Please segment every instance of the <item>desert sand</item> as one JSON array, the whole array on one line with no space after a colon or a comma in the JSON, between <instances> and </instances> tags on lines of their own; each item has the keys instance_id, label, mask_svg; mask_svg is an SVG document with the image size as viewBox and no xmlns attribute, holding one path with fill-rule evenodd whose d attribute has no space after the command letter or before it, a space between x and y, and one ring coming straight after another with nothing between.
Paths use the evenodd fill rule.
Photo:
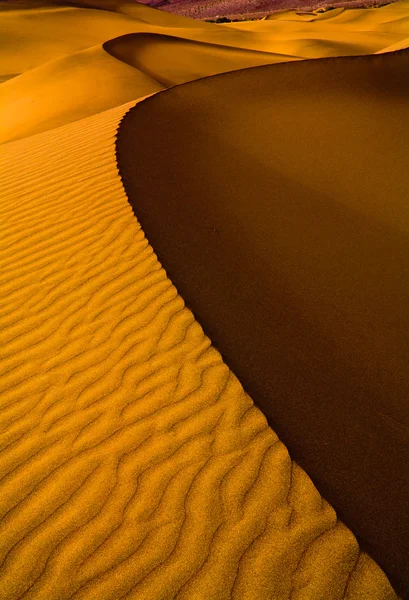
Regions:
<instances>
[{"instance_id":1,"label":"desert sand","mask_svg":"<svg viewBox=\"0 0 409 600\"><path fill-rule=\"evenodd\" d=\"M129 2L94 0L37 5L0 11L0 182L0 555L0 597L5 600L120 600L223 600L322 600L391 600L409 593L404 557L391 552L397 518L407 528L407 516L399 503L389 538L380 520L381 543L375 546L355 495L346 507L337 478L324 426L315 436L316 460L299 432L296 412L283 410L282 387L273 388L260 361L258 374L233 362L230 345L247 352L250 367L260 355L249 330L231 329L229 321L267 311L287 298L279 288L268 304L263 285L271 280L271 260L262 237L237 225L250 217L239 200L254 189L255 165L274 179L277 172L312 195L343 198L342 218L354 227L350 214L358 215L366 236L368 222L389 235L384 242L392 258L404 247L407 140L403 97L409 37L409 3L402 2L371 10L340 10L308 16L289 12L258 22L220 25L195 21ZM280 214L289 227L275 229L277 251L291 274L294 294L309 309L318 307L323 326L336 342L338 369L354 379L353 360L373 348L367 339L376 311L384 307L375 275L384 272L392 311L375 335L377 378L371 389L384 393L389 382L391 408L362 396L359 406L382 417L382 443L395 461L391 475L407 485L404 464L407 426L405 408L398 401L402 337L395 338L398 317L407 315L403 297L404 253L388 275L385 256L367 279L366 268L378 255L365 256L355 280L357 299L354 311L345 310L345 327L334 327L324 285L313 287L295 251L284 253L294 235L314 265L313 239L333 236L333 203L316 205L305 193L304 200L323 219L321 228L304 208L283 203ZM216 305L211 287L192 296L172 258L183 236L190 241L185 266L197 257L194 240L204 244L190 276L235 258L230 274L235 276L251 259L265 279L245 283L252 296L246 312L236 302L244 296L229 287L231 312L201 317L199 303L205 298ZM354 206L356 176L345 168L357 157L359 134L374 132L377 125L381 134L370 138L378 157L363 178L360 206ZM294 382L304 374L301 343L280 331L282 346L272 350L271 362L279 367L292 353ZM324 128L340 79L345 75L346 96L339 95L335 123L338 154L321 162L331 131ZM348 441L360 437L362 423L340 407L343 399L341 386L333 409ZM321 114L310 117L319 78L333 59L337 65L322 90ZM336 243L324 260L326 274L336 259L342 285L352 284ZM374 444L360 462L374 473L369 454L381 446L373 441L380 423L374 416L362 430ZM315 391L310 380L298 400L298 421L304 418ZM362 279L375 294L366 316L359 306ZM223 227L242 239L241 252L233 256ZM372 93L381 74L388 84L379 106ZM163 249L152 226L161 222L170 251ZM315 347L309 347L305 364L319 356L320 336ZM357 346L352 358L347 349L355 326ZM257 199L266 202L273 188L258 189ZM238 166L243 176L234 186L229 177ZM288 152L297 135L301 146L293 157ZM353 116L361 128L351 134L347 126ZM262 403L264 387L278 401ZM169 222L170 201L181 217ZM364 96L352 88L369 79ZM379 251L375 234L366 252ZM382 513L375 507L370 516L372 526ZM268 326L262 347L271 351ZM342 311L341 287L333 305ZM314 373L328 374L318 359ZM296 73L299 94L290 94ZM315 463L321 461L326 467L318 477ZM394 191L382 202L387 184ZM385 507L388 486L378 506ZM372 202L368 189L379 189ZM288 72L287 87L278 81ZM400 313L392 312L401 296ZM226 306L220 286L220 307ZM286 413L292 426L282 425Z\"/></svg>"}]
</instances>

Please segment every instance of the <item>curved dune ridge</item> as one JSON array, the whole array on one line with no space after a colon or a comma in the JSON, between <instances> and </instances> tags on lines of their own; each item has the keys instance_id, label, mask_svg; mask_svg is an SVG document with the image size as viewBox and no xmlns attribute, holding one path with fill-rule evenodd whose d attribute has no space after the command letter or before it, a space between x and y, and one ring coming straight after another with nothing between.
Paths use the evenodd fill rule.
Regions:
<instances>
[{"instance_id":1,"label":"curved dune ridge","mask_svg":"<svg viewBox=\"0 0 409 600\"><path fill-rule=\"evenodd\" d=\"M257 112L264 99L248 82L252 72L280 67L279 63L306 64L305 59L390 52L409 46L409 0L377 9L299 15L292 10L255 23L216 24L200 22L122 0L88 0L0 4L0 231L0 600L225 600L392 600L398 597L380 566L367 554L311 480L273 430L242 386L247 376L231 371L214 345L191 310L193 304L163 268L156 254L161 245L146 237L137 215L145 200L146 178L154 162L163 169L154 186L168 173L163 200L178 183L179 166L169 174L169 156L189 164L183 152L175 153L177 145L162 154L175 131L155 131L164 144L153 156L156 139L145 139L148 124L154 125L156 102L164 106L163 119L172 114L177 128L181 109L172 105L173 93L184 95L194 79L204 98L236 72L244 85L214 122L192 109L190 130L209 137L190 154L199 166L237 134L255 135L245 113L238 129L228 121L246 101ZM219 188L215 197L232 196L226 170L218 180L189 166L186 183L195 176L196 191L184 198L181 214L198 200L197 189ZM147 169L139 181L140 207L133 190L125 191L117 162L125 132L132 133L127 178ZM407 597L400 561L385 566L397 591ZM401 231L400 212L385 212L379 211ZM129 125L138 113L147 117L139 132ZM197 229L219 233L210 216ZM315 440L324 457L328 453L320 432ZM398 83L384 93L392 95L400 88ZM311 127L312 138L323 115ZM398 135L397 144L403 147L406 137ZM225 332L228 319L217 327ZM245 337L237 343L249 348ZM307 108L299 105L295 117ZM154 95L155 102L140 102Z\"/></svg>"},{"instance_id":2,"label":"curved dune ridge","mask_svg":"<svg viewBox=\"0 0 409 600\"><path fill-rule=\"evenodd\" d=\"M117 145L119 167L129 201L146 234L175 285L207 333L290 450L351 529L401 589L409 590L409 522L407 515L409 492L409 342L409 152L409 50L375 56L343 57L259 67L199 80L158 94L129 111L120 127Z\"/></svg>"},{"instance_id":3,"label":"curved dune ridge","mask_svg":"<svg viewBox=\"0 0 409 600\"><path fill-rule=\"evenodd\" d=\"M118 162L128 198L147 236L177 288L227 362L324 495L399 586L409 590L409 522L406 518L409 494L408 332L409 328L408 147L409 51L374 56L327 59L260 67L205 79L158 94L128 113L118 133Z\"/></svg>"},{"instance_id":4,"label":"curved dune ridge","mask_svg":"<svg viewBox=\"0 0 409 600\"><path fill-rule=\"evenodd\" d=\"M337 520L334 510L322 499L306 474L297 466L194 319L158 261L127 201L115 163L115 136L119 120L132 103L64 127L1 147L1 160L1 334L1 534L0 598L5 599L181 599L236 598L242 600L273 598L391 599L396 597L382 571L358 546L353 534ZM24 164L24 171L16 176L15 164Z\"/></svg>"}]
</instances>

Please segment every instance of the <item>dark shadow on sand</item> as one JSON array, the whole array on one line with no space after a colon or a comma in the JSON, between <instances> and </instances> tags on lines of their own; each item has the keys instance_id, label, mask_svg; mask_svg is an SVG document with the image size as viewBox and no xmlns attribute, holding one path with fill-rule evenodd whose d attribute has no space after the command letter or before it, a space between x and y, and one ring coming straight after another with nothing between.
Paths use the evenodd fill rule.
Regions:
<instances>
[{"instance_id":1,"label":"dark shadow on sand","mask_svg":"<svg viewBox=\"0 0 409 600\"><path fill-rule=\"evenodd\" d=\"M165 91L137 105L122 120L117 141L117 157L121 177L135 214L166 271L216 347L296 459L372 557L380 564L401 596L409 597L409 194L409 51L401 51L384 55L312 60L253 68L203 79Z\"/></svg>"}]
</instances>

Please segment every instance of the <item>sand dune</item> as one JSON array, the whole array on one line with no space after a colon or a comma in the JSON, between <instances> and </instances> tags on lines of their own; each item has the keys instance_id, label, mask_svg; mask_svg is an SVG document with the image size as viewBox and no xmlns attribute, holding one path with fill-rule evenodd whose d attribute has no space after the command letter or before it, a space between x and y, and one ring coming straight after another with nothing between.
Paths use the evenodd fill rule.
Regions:
<instances>
[{"instance_id":1,"label":"sand dune","mask_svg":"<svg viewBox=\"0 0 409 600\"><path fill-rule=\"evenodd\" d=\"M300 60L293 56L241 49L214 44L182 39L172 36L144 33L146 34L131 34L104 43L105 50L118 59L132 66L142 70L165 87L169 87L218 73L279 62L285 61Z\"/></svg>"},{"instance_id":2,"label":"sand dune","mask_svg":"<svg viewBox=\"0 0 409 600\"><path fill-rule=\"evenodd\" d=\"M374 54L378 54L400 50L409 48L409 37L401 41L394 44L393 45L378 51Z\"/></svg>"},{"instance_id":3,"label":"sand dune","mask_svg":"<svg viewBox=\"0 0 409 600\"><path fill-rule=\"evenodd\" d=\"M0 90L0 101L4 118L0 130L0 143L18 139L51 129L122 104L128 101L165 89L161 83L139 69L130 67L123 61L116 59L101 46L96 46L89 49L77 52L30 70L4 84Z\"/></svg>"},{"instance_id":4,"label":"sand dune","mask_svg":"<svg viewBox=\"0 0 409 600\"><path fill-rule=\"evenodd\" d=\"M229 27L195 21L163 13L145 6L122 2L103 3L105 10L97 10L101 2L82 3L96 8L55 7L10 11L3 14L1 23L3 48L0 54L0 70L3 80L0 90L0 102L4 117L0 125L0 144L60 126L177 84L231 70L308 58L381 52L384 48L406 47L409 26L407 14L398 3L377 10L354 11L363 15L348 20L346 12L332 11L335 16L316 15L317 23L305 22L293 12L281 18L249 24L233 24Z\"/></svg>"},{"instance_id":5,"label":"sand dune","mask_svg":"<svg viewBox=\"0 0 409 600\"><path fill-rule=\"evenodd\" d=\"M285 448L224 363L165 274L132 213L115 164L115 131L129 104L94 117L2 147L1 262L1 386L2 408L1 498L2 512L0 591L2 599L127 598L235 598L244 599L287 598L291 589L304 589L305 598L395 598L383 573L358 547L353 535L338 521L332 508L321 498L304 472L291 461ZM17 178L12 171L22 160L24 173Z\"/></svg>"},{"instance_id":6,"label":"sand dune","mask_svg":"<svg viewBox=\"0 0 409 600\"><path fill-rule=\"evenodd\" d=\"M309 445L294 444L280 423L283 441L274 431L270 408L263 414L243 388L249 374L230 370L220 354L190 309L194 305L170 279L155 254L162 246L146 237L141 225L147 180L154 166L160 170L148 185L169 200L168 190L180 191L181 215L197 207L201 192L212 189L213 197L233 201L229 162L233 151L238 162L247 146L242 175L258 160L272 172L280 165L288 171L294 184L306 177L317 191L325 182L352 200L352 178L334 179L331 155L323 162L320 153L326 142L318 134L331 116L322 111L311 123L307 118L312 95L300 93L310 80L311 68L304 59L376 53L378 61L409 45L408 1L373 10L340 10L309 15L287 12L259 22L220 25L188 19L131 2L100 0L51 2L0 4L0 44L0 312L0 600L171 600L392 600L398 597L387 578L405 598L408 594L402 557L392 564L387 558L399 517L405 532L406 521L400 504L391 522L391 536L386 539L384 523L379 524L381 544L373 546L355 520L350 531L341 518L363 510L354 500L338 516L328 500L332 473L320 479L309 462L308 474L293 460L307 457ZM391 165L388 182L404 196L405 135L396 132L403 77L382 91L394 135L378 174ZM278 121L274 132L269 114L283 87L272 85L268 96L251 80L252 74L281 67L299 66L299 94L277 104L277 119L286 106L293 119ZM382 200L379 187L378 200L353 209L405 236L403 213ZM127 174L143 173L127 196L117 162L125 132L132 133ZM218 95L224 109L209 121L211 97L235 76L244 84ZM325 435L315 435L319 463L331 462ZM261 153L253 121L256 116L269 139ZM198 232L215 234L214 213L198 223ZM254 360L250 334L233 342ZM340 95L337 113L338 139L346 141ZM200 90L201 115L188 101L190 90ZM284 140L290 133L302 146L290 155ZM197 138L196 148L178 147L188 131ZM379 473L396 453L398 436L381 462ZM215 333L228 331L228 317L213 323ZM134 115L145 115L138 132L128 126ZM322 102L331 102L331 84L320 88ZM207 170L209 155L223 157L227 160ZM366 134L378 121L364 115L362 121ZM272 162L271 149L279 138L284 145ZM175 130L159 126L171 112ZM212 255L220 246L202 245L203 256ZM305 279L297 266L299 289L308 290ZM386 129L373 147L385 149ZM266 299L263 289L248 314ZM260 361L259 386L268 386ZM170 235L175 238L184 219L179 219ZM389 325L387 319L378 331L379 341ZM230 298L231 318L239 296ZM190 182L194 188L182 198L181 193ZM188 236L194 217L179 237ZM302 239L301 220L293 232ZM259 285L254 278L248 290L255 292ZM177 180L183 163L186 180ZM392 329L385 337L393 348ZM257 256L256 265L270 266ZM376 179L376 169L364 171ZM167 219L166 209L155 217ZM290 442L291 458L283 440ZM308 144L304 136L310 122Z\"/></svg>"},{"instance_id":7,"label":"sand dune","mask_svg":"<svg viewBox=\"0 0 409 600\"><path fill-rule=\"evenodd\" d=\"M42 9L9 11L1 14L0 61L0 73L21 73L40 65L47 61L54 60L70 53L80 51L104 42L114 37L138 31L154 31L157 27L174 28L178 27L182 31L199 28L201 32L218 27L207 23L200 23L181 17L164 14L142 5L132 6L134 16L121 12L121 6L127 3L116 2L117 8L111 12L107 10L99 10L72 6L60 7L51 5ZM100 3L106 7L107 3Z\"/></svg>"}]
</instances>

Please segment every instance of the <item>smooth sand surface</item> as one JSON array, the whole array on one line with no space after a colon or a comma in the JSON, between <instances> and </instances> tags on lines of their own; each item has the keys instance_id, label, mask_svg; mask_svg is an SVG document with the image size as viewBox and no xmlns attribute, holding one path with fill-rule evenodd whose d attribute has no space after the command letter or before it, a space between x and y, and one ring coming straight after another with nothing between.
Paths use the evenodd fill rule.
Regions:
<instances>
[{"instance_id":1,"label":"smooth sand surface","mask_svg":"<svg viewBox=\"0 0 409 600\"><path fill-rule=\"evenodd\" d=\"M409 39L407 23L408 3L398 3L394 11L341 11L345 22L332 26L329 18L310 23L293 12L255 26L228 27L194 21L130 2L93 0L67 3L15 3L16 10L0 10L0 250L0 598L6 600L117 600L121 598L155 600L266 600L390 600L398 598L380 567L360 548L354 535L342 522L276 434L246 392L169 279L132 210L117 166L116 137L120 121L135 104L153 94L167 105L163 116L169 115L168 94L171 86L200 78L203 102L221 73L248 67L273 70L275 64L336 55L385 53L388 48L405 47ZM207 133L215 156L237 132L239 145L247 114L239 127L227 127L232 106L259 110L264 96L246 85L225 108L221 119L211 123L192 111L192 132ZM214 184L213 175L190 168L200 190ZM227 171L217 182L217 197L231 197ZM139 168L144 168L155 138L142 142ZM206 164L209 147L202 143L193 155L198 166ZM380 221L388 214L394 228L400 214L387 213L377 204ZM165 169L169 157L159 152L151 159ZM170 190L177 180L180 165L166 183ZM143 140L150 122L149 115L140 131ZM184 200L192 205L199 196L196 192ZM145 115L150 101L139 104ZM255 134L249 122L246 137ZM139 145L136 131L132 151Z\"/></svg>"}]
</instances>

